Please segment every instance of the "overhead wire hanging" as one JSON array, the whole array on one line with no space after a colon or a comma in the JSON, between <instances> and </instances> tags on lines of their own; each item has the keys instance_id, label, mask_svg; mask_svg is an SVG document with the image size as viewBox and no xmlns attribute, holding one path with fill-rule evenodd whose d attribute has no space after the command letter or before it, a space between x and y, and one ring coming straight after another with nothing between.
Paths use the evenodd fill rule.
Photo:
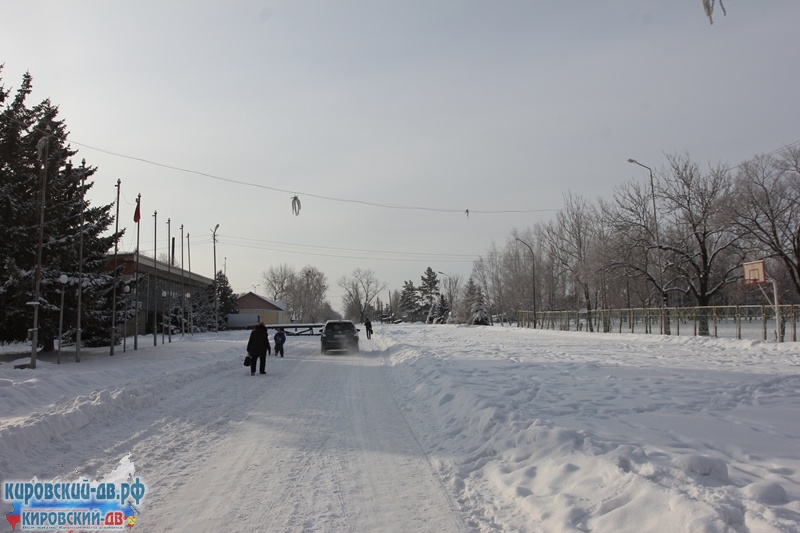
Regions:
<instances>
[{"instance_id":1,"label":"overhead wire hanging","mask_svg":"<svg viewBox=\"0 0 800 533\"><path fill-rule=\"evenodd\" d=\"M554 212L558 209L478 210L469 210L440 208L389 204L315 194L301 191L295 191L266 185L227 178L203 172L158 162L139 157L114 152L71 140L73 144L110 155L140 162L167 169L201 176L225 182L291 194L293 215L298 215L300 208L299 195L337 202L352 203L388 209L415 210L435 212L454 213L465 212L469 218L469 213L492 214Z\"/></svg>"}]
</instances>

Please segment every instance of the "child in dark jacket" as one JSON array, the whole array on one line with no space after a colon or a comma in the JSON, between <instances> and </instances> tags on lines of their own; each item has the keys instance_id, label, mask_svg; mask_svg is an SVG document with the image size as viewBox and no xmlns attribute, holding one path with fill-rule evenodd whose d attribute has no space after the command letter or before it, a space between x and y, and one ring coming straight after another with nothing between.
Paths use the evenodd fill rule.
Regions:
<instances>
[{"instance_id":1,"label":"child in dark jacket","mask_svg":"<svg viewBox=\"0 0 800 533\"><path fill-rule=\"evenodd\" d=\"M286 340L286 336L284 332L283 328L279 328L277 332L276 332L274 336L275 348L275 354L277 358L279 352L281 357L285 356L284 355L284 344Z\"/></svg>"}]
</instances>

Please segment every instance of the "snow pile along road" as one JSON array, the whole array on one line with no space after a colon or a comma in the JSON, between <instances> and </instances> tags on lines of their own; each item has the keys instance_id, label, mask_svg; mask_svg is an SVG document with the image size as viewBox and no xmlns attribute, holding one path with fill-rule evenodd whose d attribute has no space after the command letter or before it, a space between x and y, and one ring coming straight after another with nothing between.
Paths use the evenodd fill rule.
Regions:
<instances>
[{"instance_id":1,"label":"snow pile along road","mask_svg":"<svg viewBox=\"0 0 800 533\"><path fill-rule=\"evenodd\" d=\"M146 531L559 531L755 532L800 530L800 426L796 414L800 405L800 351L796 345L702 339L535 331L513 328L376 324L372 341L363 340L361 354L320 355L317 337L289 337L285 359L269 358L266 376L251 376L241 363L248 332L225 332L183 337L156 347L140 340L140 349L108 357L107 350L88 350L82 363L53 364L44 354L36 370L14 370L11 364L0 364L0 479L101 479L132 470L148 485L135 529Z\"/></svg>"},{"instance_id":2,"label":"snow pile along road","mask_svg":"<svg viewBox=\"0 0 800 533\"><path fill-rule=\"evenodd\" d=\"M578 333L537 332L499 327L420 327L383 329L375 342L388 354L393 365L392 382L439 471L468 514L471 526L489 531L510 526L531 531L800 531L800 421L799 347L748 342Z\"/></svg>"}]
</instances>

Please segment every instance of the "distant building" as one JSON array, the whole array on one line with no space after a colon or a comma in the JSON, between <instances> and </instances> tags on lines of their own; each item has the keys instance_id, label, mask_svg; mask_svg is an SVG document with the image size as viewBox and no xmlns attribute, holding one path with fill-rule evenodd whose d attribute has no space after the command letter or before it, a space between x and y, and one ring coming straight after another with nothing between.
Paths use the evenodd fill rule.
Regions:
<instances>
[{"instance_id":1,"label":"distant building","mask_svg":"<svg viewBox=\"0 0 800 533\"><path fill-rule=\"evenodd\" d=\"M154 332L154 322L161 325L166 301L180 302L180 307L186 309L187 319L192 295L208 289L213 283L212 279L187 270L178 265L170 265L140 253L138 260L138 270L141 281L138 288L134 288L129 298L139 301L139 318L125 321L123 335L150 333ZM124 252L117 254L116 265L124 265L120 276L126 285L135 279L137 270L137 258L135 253ZM108 254L108 270L114 270L114 255Z\"/></svg>"},{"instance_id":2,"label":"distant building","mask_svg":"<svg viewBox=\"0 0 800 533\"><path fill-rule=\"evenodd\" d=\"M238 313L229 314L227 317L227 323L229 328L253 328L260 320L267 324L287 324L290 320L289 313L283 303L274 301L249 291L237 299L237 305Z\"/></svg>"}]
</instances>

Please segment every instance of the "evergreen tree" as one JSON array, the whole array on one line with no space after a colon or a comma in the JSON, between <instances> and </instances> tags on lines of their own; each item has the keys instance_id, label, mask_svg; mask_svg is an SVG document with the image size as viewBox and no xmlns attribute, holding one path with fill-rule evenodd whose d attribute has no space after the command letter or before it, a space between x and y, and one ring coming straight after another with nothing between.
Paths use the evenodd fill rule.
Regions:
<instances>
[{"instance_id":1,"label":"evergreen tree","mask_svg":"<svg viewBox=\"0 0 800 533\"><path fill-rule=\"evenodd\" d=\"M419 311L419 295L411 280L404 282L403 290L400 296L399 306L401 311L407 315L410 316L412 321L416 321L416 318Z\"/></svg>"},{"instance_id":2,"label":"evergreen tree","mask_svg":"<svg viewBox=\"0 0 800 533\"><path fill-rule=\"evenodd\" d=\"M14 98L8 101L9 92L0 86L0 215L0 342L24 341L33 322L33 307L28 303L34 300L40 226L42 233L42 246L39 299L38 338L45 351L53 349L58 328L61 283L57 280L64 273L67 277L64 305L64 324L75 324L79 263L79 245L81 233L83 237L82 321L83 339L89 341L95 334L110 339L111 309L110 298L114 277L113 272L107 272L107 252L122 233L102 236L112 223L111 205L91 207L84 197L93 184L86 181L97 169L84 165L74 167L71 159L77 152L68 145L66 126L58 117L58 109L46 100L31 108L26 107L26 99L32 90L32 77L26 73ZM44 224L39 223L44 211ZM44 196L44 210L40 202Z\"/></svg>"},{"instance_id":3,"label":"evergreen tree","mask_svg":"<svg viewBox=\"0 0 800 533\"><path fill-rule=\"evenodd\" d=\"M219 313L223 318L229 314L237 312L238 308L236 296L232 288L226 275L220 270L217 274L214 284L217 288Z\"/></svg>"},{"instance_id":4,"label":"evergreen tree","mask_svg":"<svg viewBox=\"0 0 800 533\"><path fill-rule=\"evenodd\" d=\"M472 302L471 309L471 314L469 322L470 325L490 325L490 319L485 299L482 291L479 286L475 285L476 290Z\"/></svg>"},{"instance_id":5,"label":"evergreen tree","mask_svg":"<svg viewBox=\"0 0 800 533\"><path fill-rule=\"evenodd\" d=\"M238 308L235 295L225 274L220 269L217 273L211 285L206 292L205 298L208 302L210 308L206 321L206 328L210 330L216 330L220 328L225 327L227 315L233 313L237 312ZM216 326L214 320L216 314ZM201 312L205 318L206 314Z\"/></svg>"},{"instance_id":6,"label":"evergreen tree","mask_svg":"<svg viewBox=\"0 0 800 533\"><path fill-rule=\"evenodd\" d=\"M421 278L421 283L418 289L421 302L421 311L424 313L429 313L431 308L436 300L439 292L439 281L436 272L429 266Z\"/></svg>"},{"instance_id":7,"label":"evergreen tree","mask_svg":"<svg viewBox=\"0 0 800 533\"><path fill-rule=\"evenodd\" d=\"M440 294L437 302L435 306L436 308L436 313L434 319L434 323L441 324L447 323L450 317L450 307L444 294Z\"/></svg>"},{"instance_id":8,"label":"evergreen tree","mask_svg":"<svg viewBox=\"0 0 800 533\"><path fill-rule=\"evenodd\" d=\"M215 317L215 304L214 291L215 285L212 281L212 284L202 290L195 292L192 296L193 325L201 332L212 331L215 329L214 315ZM219 316L217 322L217 327L219 327Z\"/></svg>"},{"instance_id":9,"label":"evergreen tree","mask_svg":"<svg viewBox=\"0 0 800 533\"><path fill-rule=\"evenodd\" d=\"M456 319L460 323L464 323L472 325L489 325L489 315L481 289L475 282L473 278L469 278L465 287Z\"/></svg>"}]
</instances>

